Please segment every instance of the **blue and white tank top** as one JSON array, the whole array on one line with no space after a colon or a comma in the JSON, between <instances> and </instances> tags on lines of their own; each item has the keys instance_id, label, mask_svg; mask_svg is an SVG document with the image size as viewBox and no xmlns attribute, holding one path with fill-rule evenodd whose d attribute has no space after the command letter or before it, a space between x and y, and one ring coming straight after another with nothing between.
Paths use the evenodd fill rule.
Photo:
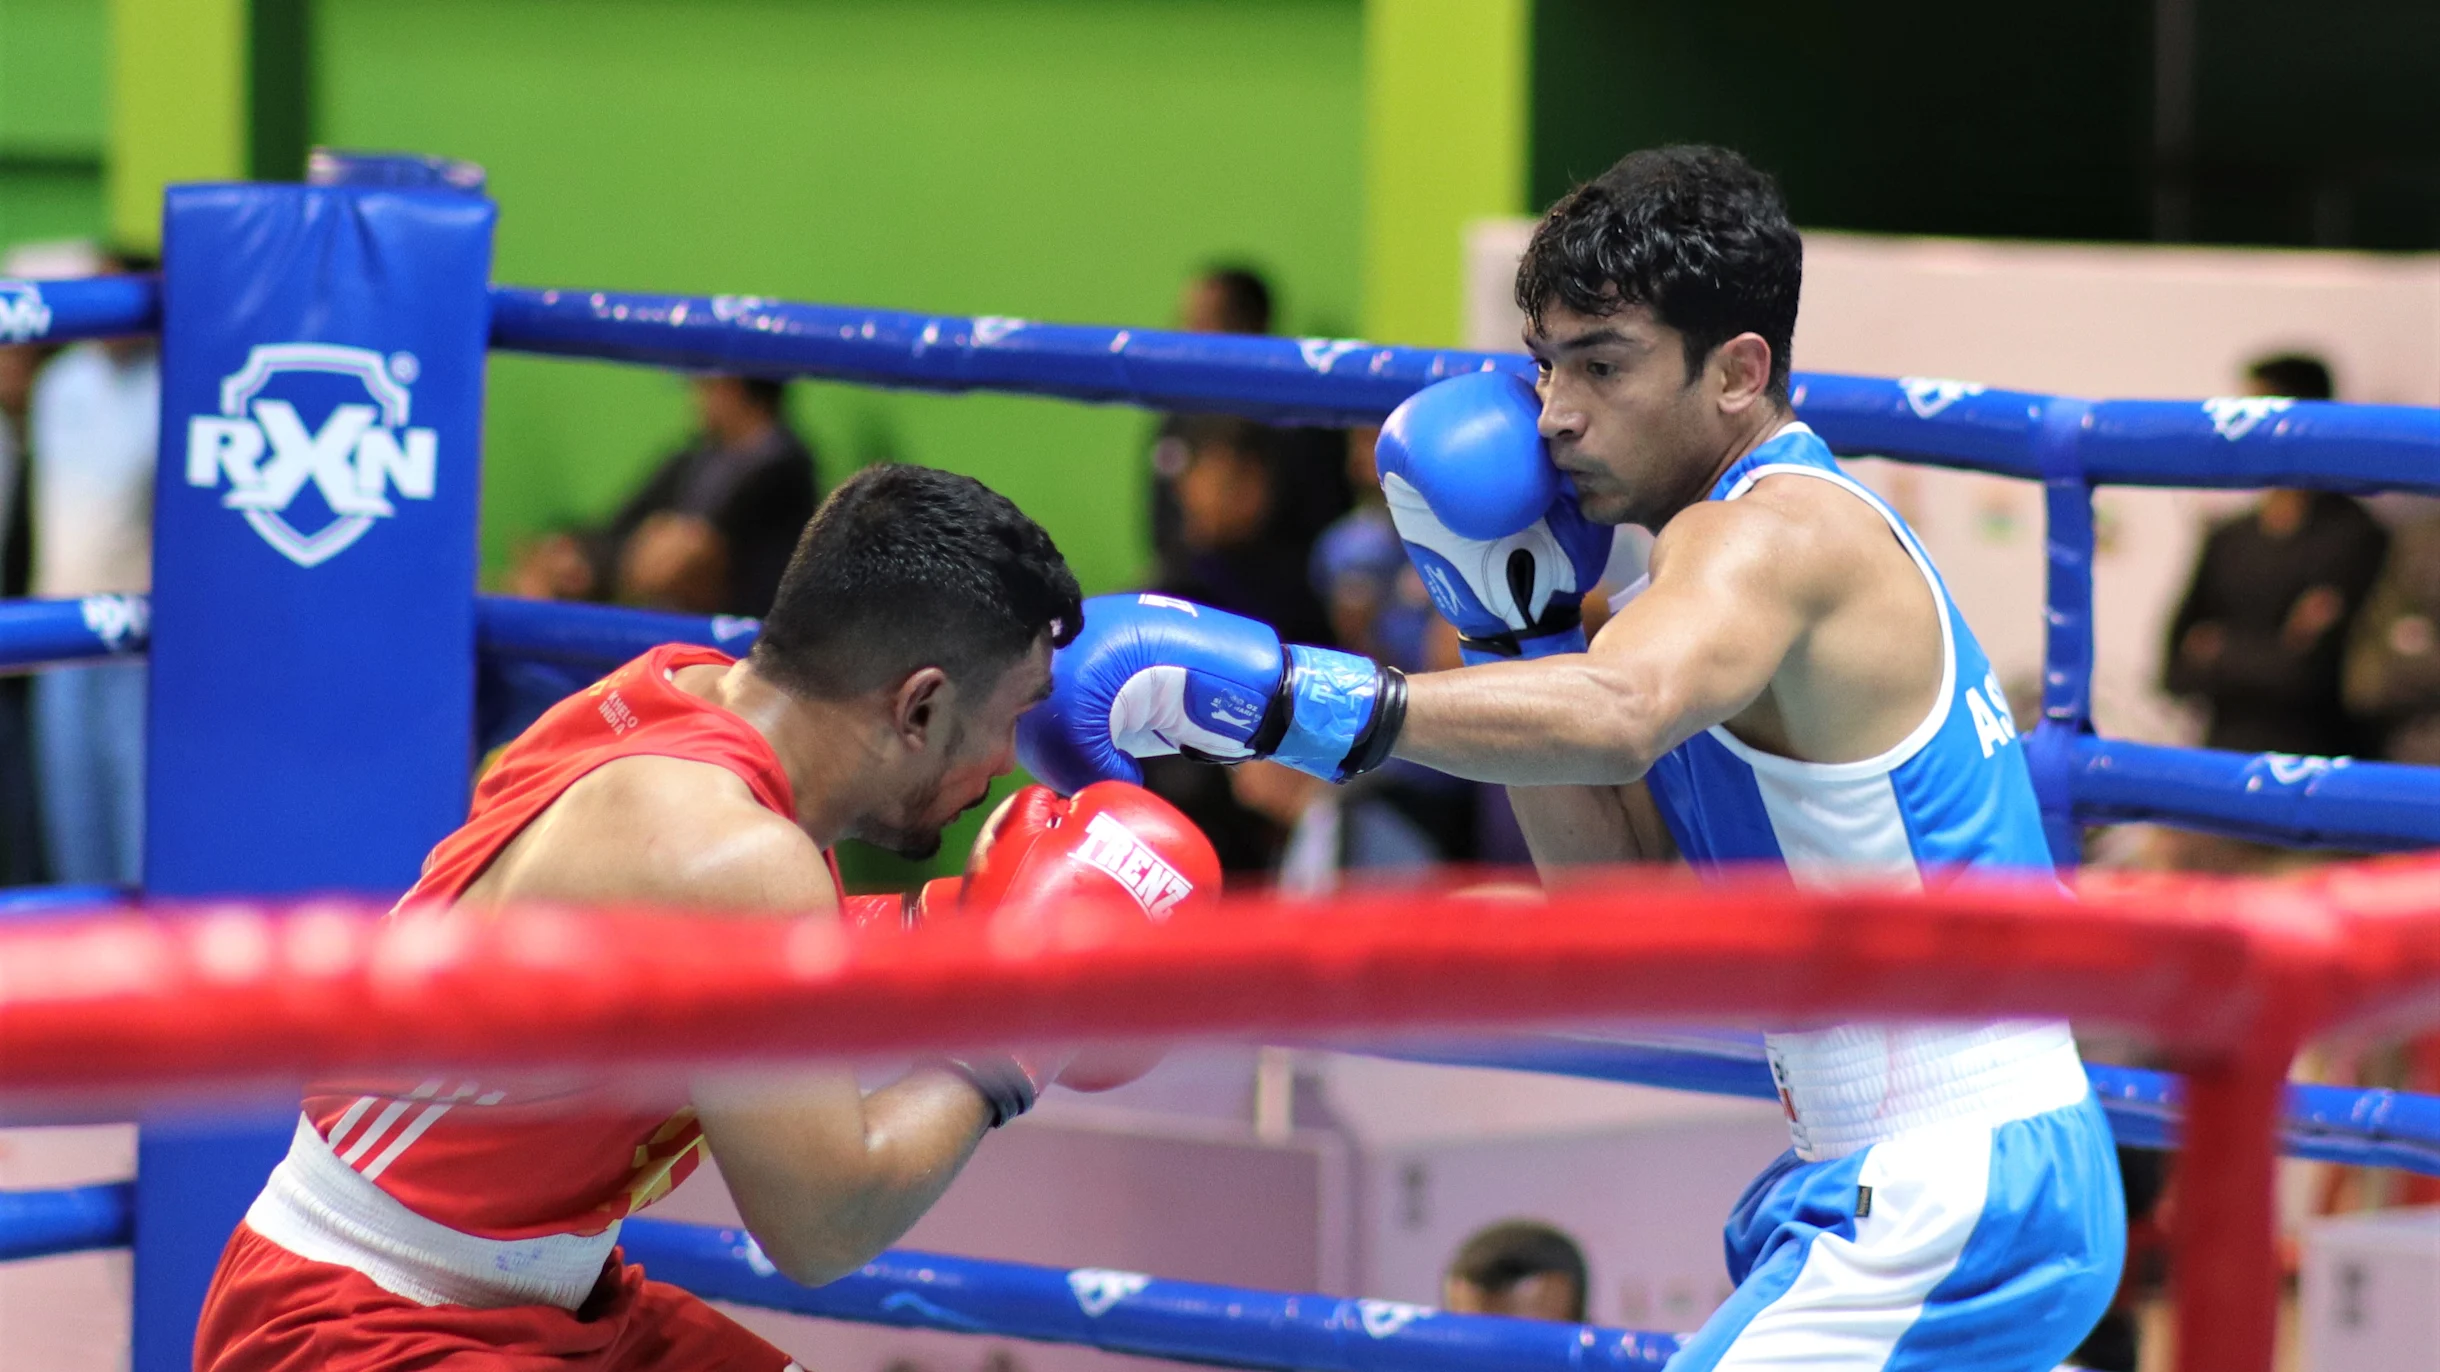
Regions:
<instances>
[{"instance_id":1,"label":"blue and white tank top","mask_svg":"<svg viewBox=\"0 0 2440 1372\"><path fill-rule=\"evenodd\" d=\"M1716 726L1686 741L1654 765L1646 780L1681 854L1701 872L1750 863L1781 863L1800 885L1894 884L1916 887L1968 869L2051 871L2052 864L2021 743L1994 671L1915 536L1893 509L1841 469L1820 437L1793 422L1725 471L1707 498L1737 500L1766 476L1791 475L1833 483L1878 512L1921 573L1940 615L1942 680L1929 712L1904 739L1878 756L1850 763L1809 763L1761 751ZM1798 1151L1807 1158L1837 1157L1906 1131L1949 1121L2000 1124L2076 1103L2089 1089L2066 1024L2013 1022L1987 1025L1850 1026L1765 1036Z\"/></svg>"}]
</instances>

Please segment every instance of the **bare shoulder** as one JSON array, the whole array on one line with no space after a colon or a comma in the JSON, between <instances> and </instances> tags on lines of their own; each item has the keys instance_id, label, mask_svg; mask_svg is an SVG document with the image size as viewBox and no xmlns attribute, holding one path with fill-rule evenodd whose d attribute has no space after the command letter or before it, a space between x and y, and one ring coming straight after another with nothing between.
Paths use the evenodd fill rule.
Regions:
<instances>
[{"instance_id":1,"label":"bare shoulder","mask_svg":"<svg viewBox=\"0 0 2440 1372\"><path fill-rule=\"evenodd\" d=\"M835 906L836 892L819 849L792 821L761 806L741 778L716 764L662 756L633 756L606 763L575 783L518 836L468 893L470 899L491 902L519 900L649 903L708 909L767 909L797 911Z\"/></svg>"},{"instance_id":2,"label":"bare shoulder","mask_svg":"<svg viewBox=\"0 0 2440 1372\"><path fill-rule=\"evenodd\" d=\"M1833 483L1798 475L1767 475L1736 501L1703 501L1674 517L1655 540L1651 560L1655 582L1672 573L1704 579L1729 577L1751 588L1767 587L1799 600L1835 600L1851 587L1858 567L1868 563L1873 550L1895 547L1887 526L1871 506Z\"/></svg>"}]
</instances>

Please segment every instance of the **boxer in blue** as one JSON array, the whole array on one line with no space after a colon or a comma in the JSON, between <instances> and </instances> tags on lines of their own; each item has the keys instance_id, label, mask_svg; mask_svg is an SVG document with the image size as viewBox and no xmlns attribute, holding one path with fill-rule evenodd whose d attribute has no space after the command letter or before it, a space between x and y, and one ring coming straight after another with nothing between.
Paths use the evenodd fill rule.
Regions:
<instances>
[{"instance_id":1,"label":"boxer in blue","mask_svg":"<svg viewBox=\"0 0 2440 1372\"><path fill-rule=\"evenodd\" d=\"M1549 877L1580 864L1683 859L1699 869L1776 862L1801 883L1927 883L2007 870L2053 879L2023 752L1992 669L1918 541L1893 510L1849 477L1791 410L1788 366L1801 278L1801 242L1770 179L1718 148L1640 151L1558 203L1538 228L1517 276L1540 385L1489 372L1441 383L1414 396L1384 427L1378 465L1398 528L1438 607L1463 634L1467 667L1412 678L1353 655L1281 642L1255 622L1159 596L1090 600L1082 633L1055 661L1053 697L1020 727L1026 765L1061 789L1135 773L1134 757L1180 752L1221 760L1266 756L1338 781L1395 756L1508 787L1537 863ZM2124 1255L2123 1208L2111 1139L2064 1023L1797 1026L1766 1038L1795 1147L1748 1188L1726 1230L1736 1291L1670 1363L1675 1372L1797 1367L1855 1372L2048 1372L2072 1351L2109 1303ZM1650 572L1588 645L1578 611L1622 522L1655 530Z\"/></svg>"}]
</instances>

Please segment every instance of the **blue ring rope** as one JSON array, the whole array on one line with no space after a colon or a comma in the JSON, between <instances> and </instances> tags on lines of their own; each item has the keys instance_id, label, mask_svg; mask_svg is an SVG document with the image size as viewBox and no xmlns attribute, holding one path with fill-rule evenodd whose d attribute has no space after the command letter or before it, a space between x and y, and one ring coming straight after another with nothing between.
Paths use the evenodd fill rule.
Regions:
<instances>
[{"instance_id":1,"label":"blue ring rope","mask_svg":"<svg viewBox=\"0 0 2440 1372\"><path fill-rule=\"evenodd\" d=\"M26 672L49 666L117 657L139 659L149 646L150 599L142 595L100 595L80 598L0 600L0 673Z\"/></svg>"},{"instance_id":2,"label":"blue ring rope","mask_svg":"<svg viewBox=\"0 0 2440 1372\"><path fill-rule=\"evenodd\" d=\"M96 1249L126 1247L133 1241L134 1181L52 1190L0 1191L0 1261L36 1258Z\"/></svg>"},{"instance_id":3,"label":"blue ring rope","mask_svg":"<svg viewBox=\"0 0 2440 1372\"><path fill-rule=\"evenodd\" d=\"M1457 1315L1404 1304L1174 1282L1126 1272L1060 1269L901 1250L886 1252L851 1275L814 1289L780 1276L744 1231L636 1218L622 1228L624 1254L654 1276L712 1300L848 1321L1015 1337L1208 1364L1285 1372L1512 1372L1521 1367L1563 1372L1635 1372L1661 1368L1678 1341L1667 1335L1515 1319ZM0 1192L0 1262L127 1246L134 1239L134 1182L54 1190Z\"/></svg>"},{"instance_id":4,"label":"blue ring rope","mask_svg":"<svg viewBox=\"0 0 2440 1372\"><path fill-rule=\"evenodd\" d=\"M861 1322L1018 1337L1172 1360L1286 1372L1508 1372L1521 1368L1624 1371L1661 1368L1679 1342L1671 1335L1497 1317L1460 1315L1409 1305L1171 1281L1127 1272L1060 1269L894 1249L847 1277L813 1289L778 1276L744 1232L636 1218L621 1228L621 1246L653 1275L703 1296L769 1309Z\"/></svg>"},{"instance_id":5,"label":"blue ring rope","mask_svg":"<svg viewBox=\"0 0 2440 1372\"><path fill-rule=\"evenodd\" d=\"M1204 409L1325 424L1369 423L1430 382L1477 369L1531 370L1523 355L1383 346L1355 341L1209 335L796 303L745 296L688 296L493 286L494 348L684 368L742 369L926 390L984 389L1167 409ZM2093 402L2075 424L2074 442L2084 476L2092 483L2242 489L2273 486L2440 492L2440 410L2408 406L2250 400ZM2042 481L2048 473L2041 434L2052 397L1931 378L1880 379L1798 372L1793 385L1799 413L1837 449ZM5 341L65 341L159 330L157 278L109 277L57 282L0 281L0 303L39 310L43 327L7 332L14 314L0 314Z\"/></svg>"},{"instance_id":6,"label":"blue ring rope","mask_svg":"<svg viewBox=\"0 0 2440 1372\"><path fill-rule=\"evenodd\" d=\"M1361 1046L1353 1051L1400 1060L1443 1065L1502 1068L1769 1100L1778 1096L1757 1034L1687 1029L1628 1035L1535 1034L1462 1041ZM2282 1151L2290 1156L2354 1165L2391 1167L2440 1176L2440 1097L2390 1090L2292 1084L2282 1125ZM2175 1149L2182 1120L2180 1080L2170 1073L2095 1063L2085 1069L2118 1141L2126 1146Z\"/></svg>"}]
</instances>

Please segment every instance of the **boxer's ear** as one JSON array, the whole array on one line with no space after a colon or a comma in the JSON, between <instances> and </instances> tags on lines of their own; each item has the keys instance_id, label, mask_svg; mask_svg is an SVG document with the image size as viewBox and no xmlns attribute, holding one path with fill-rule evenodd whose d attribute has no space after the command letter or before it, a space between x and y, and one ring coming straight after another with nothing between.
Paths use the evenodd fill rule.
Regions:
<instances>
[{"instance_id":1,"label":"boxer's ear","mask_svg":"<svg viewBox=\"0 0 2440 1372\"><path fill-rule=\"evenodd\" d=\"M890 726L894 735L912 752L945 745L955 735L956 690L946 673L939 667L927 666L913 671L900 681L889 696Z\"/></svg>"},{"instance_id":2,"label":"boxer's ear","mask_svg":"<svg viewBox=\"0 0 2440 1372\"><path fill-rule=\"evenodd\" d=\"M1773 364L1770 345L1758 334L1747 332L1735 336L1718 345L1707 360L1707 368L1716 377L1716 392L1721 411L1731 414L1742 413L1769 395Z\"/></svg>"}]
</instances>

